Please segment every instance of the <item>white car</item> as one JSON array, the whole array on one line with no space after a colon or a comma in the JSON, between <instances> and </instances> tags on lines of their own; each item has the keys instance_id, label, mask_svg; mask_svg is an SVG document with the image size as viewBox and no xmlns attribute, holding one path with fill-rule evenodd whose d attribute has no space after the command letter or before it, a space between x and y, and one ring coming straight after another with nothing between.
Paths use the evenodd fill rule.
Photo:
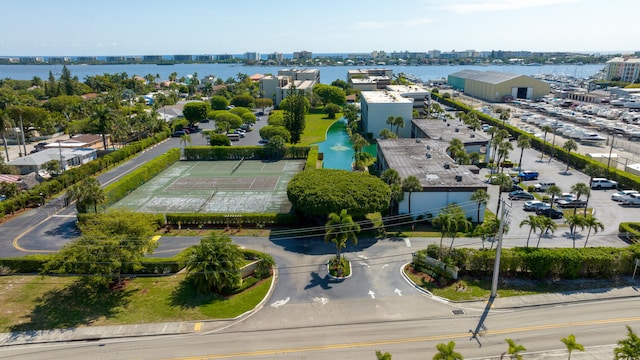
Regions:
<instances>
[{"instance_id":1,"label":"white car","mask_svg":"<svg viewBox=\"0 0 640 360\"><path fill-rule=\"evenodd\" d=\"M639 192L635 190L619 190L619 191L611 195L611 200L619 202L622 202L627 195L636 194Z\"/></svg>"},{"instance_id":2,"label":"white car","mask_svg":"<svg viewBox=\"0 0 640 360\"><path fill-rule=\"evenodd\" d=\"M600 189L613 188L613 189L617 188L618 183L615 181L604 178L594 178L591 182L591 188L596 189Z\"/></svg>"}]
</instances>

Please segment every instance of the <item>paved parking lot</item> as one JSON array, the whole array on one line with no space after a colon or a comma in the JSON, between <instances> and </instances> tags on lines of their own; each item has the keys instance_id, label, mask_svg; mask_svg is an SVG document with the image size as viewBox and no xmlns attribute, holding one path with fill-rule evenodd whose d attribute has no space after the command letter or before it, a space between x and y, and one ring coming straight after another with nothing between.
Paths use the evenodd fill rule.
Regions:
<instances>
[{"instance_id":1,"label":"paved parking lot","mask_svg":"<svg viewBox=\"0 0 640 360\"><path fill-rule=\"evenodd\" d=\"M588 242L589 246L625 246L628 245L617 237L619 222L634 221L640 220L640 208L633 208L623 207L609 198L616 190L608 190L592 190L589 202L589 207L594 209L594 216L605 225L605 229L597 234L591 233ZM555 159L550 162L547 156L540 162L540 153L530 149L525 149L523 157L523 169L528 170L537 170L540 174L538 180L526 181L525 185L533 185L541 181L551 181L561 188L563 192L570 192L571 186L579 182L589 183L589 176L571 168L569 173L565 175L566 163ZM504 237L504 246L524 246L529 232L529 226L518 227L522 220L534 213L523 211L523 201L509 201L505 192L502 197L511 205L510 218L510 230ZM556 246L572 246L572 239L569 235L569 228L565 223L564 219L555 220L559 227L554 234L542 237L541 246L553 241ZM498 186L490 185L488 191L491 197L488 209L495 213L497 208ZM576 246L583 246L587 233L587 228L583 231L577 230ZM511 154L511 159L518 159L520 152L514 141L514 149ZM538 234L532 234L532 241L534 245L538 238ZM489 175L489 169L482 169L481 175Z\"/></svg>"}]
</instances>

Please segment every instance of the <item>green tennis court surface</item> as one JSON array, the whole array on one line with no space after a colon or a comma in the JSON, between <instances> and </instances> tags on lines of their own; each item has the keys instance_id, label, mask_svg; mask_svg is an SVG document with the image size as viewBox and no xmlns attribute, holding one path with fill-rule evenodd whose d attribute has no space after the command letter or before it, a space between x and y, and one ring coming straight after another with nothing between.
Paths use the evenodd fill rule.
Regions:
<instances>
[{"instance_id":1,"label":"green tennis court surface","mask_svg":"<svg viewBox=\"0 0 640 360\"><path fill-rule=\"evenodd\" d=\"M263 213L267 212L288 213L292 207L286 196L287 184L292 177L303 169L305 162L301 160L282 160L274 162L266 162L254 160L239 161L178 162L112 206L115 209L127 209L133 211L153 213Z\"/></svg>"}]
</instances>

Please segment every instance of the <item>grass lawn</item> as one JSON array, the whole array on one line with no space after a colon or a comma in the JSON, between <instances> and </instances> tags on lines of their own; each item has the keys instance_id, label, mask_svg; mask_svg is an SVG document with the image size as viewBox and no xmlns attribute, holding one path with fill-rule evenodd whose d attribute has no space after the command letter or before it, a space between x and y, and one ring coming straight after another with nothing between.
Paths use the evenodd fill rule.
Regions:
<instances>
[{"instance_id":1,"label":"grass lawn","mask_svg":"<svg viewBox=\"0 0 640 360\"><path fill-rule=\"evenodd\" d=\"M336 114L336 119L328 119L327 114L323 113L317 113L313 110L306 114L306 124L304 132L301 137L300 146L308 146L312 144L322 142L326 140L326 133L330 126L336 121L342 117L341 113Z\"/></svg>"},{"instance_id":2,"label":"grass lawn","mask_svg":"<svg viewBox=\"0 0 640 360\"><path fill-rule=\"evenodd\" d=\"M0 315L0 332L27 331L46 329L161 322L188 321L229 318L237 316L255 307L265 297L271 282L270 278L239 294L227 297L197 294L189 284L183 281L184 275L137 278L129 280L123 289L98 293L87 291L75 277L44 277L37 275L0 276L0 301L3 305Z\"/></svg>"},{"instance_id":3,"label":"grass lawn","mask_svg":"<svg viewBox=\"0 0 640 360\"><path fill-rule=\"evenodd\" d=\"M405 273L415 284L437 296L445 298L454 301L487 300L490 296L492 278L475 279L471 278L461 278L448 284L440 284L428 275L424 273L414 271L410 265L407 265L404 270ZM554 281L546 281L515 279L501 279L501 283L497 292L499 297L504 297L528 295L544 293L574 291L575 290L581 290L630 285L624 280L600 279L596 280Z\"/></svg>"}]
</instances>

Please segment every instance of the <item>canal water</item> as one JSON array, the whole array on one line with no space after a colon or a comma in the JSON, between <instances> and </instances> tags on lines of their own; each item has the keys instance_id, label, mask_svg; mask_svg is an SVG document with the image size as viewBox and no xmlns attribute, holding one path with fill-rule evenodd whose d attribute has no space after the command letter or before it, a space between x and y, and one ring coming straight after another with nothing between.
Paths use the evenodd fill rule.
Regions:
<instances>
[{"instance_id":1,"label":"canal water","mask_svg":"<svg viewBox=\"0 0 640 360\"><path fill-rule=\"evenodd\" d=\"M352 144L347 133L346 128L347 122L345 118L342 118L334 123L328 130L326 136L326 141L317 144L319 147L319 152L323 154L323 168L336 169L351 170L351 165L353 161L354 152L352 148ZM376 144L365 146L364 151L370 154L375 158L376 156Z\"/></svg>"}]
</instances>

